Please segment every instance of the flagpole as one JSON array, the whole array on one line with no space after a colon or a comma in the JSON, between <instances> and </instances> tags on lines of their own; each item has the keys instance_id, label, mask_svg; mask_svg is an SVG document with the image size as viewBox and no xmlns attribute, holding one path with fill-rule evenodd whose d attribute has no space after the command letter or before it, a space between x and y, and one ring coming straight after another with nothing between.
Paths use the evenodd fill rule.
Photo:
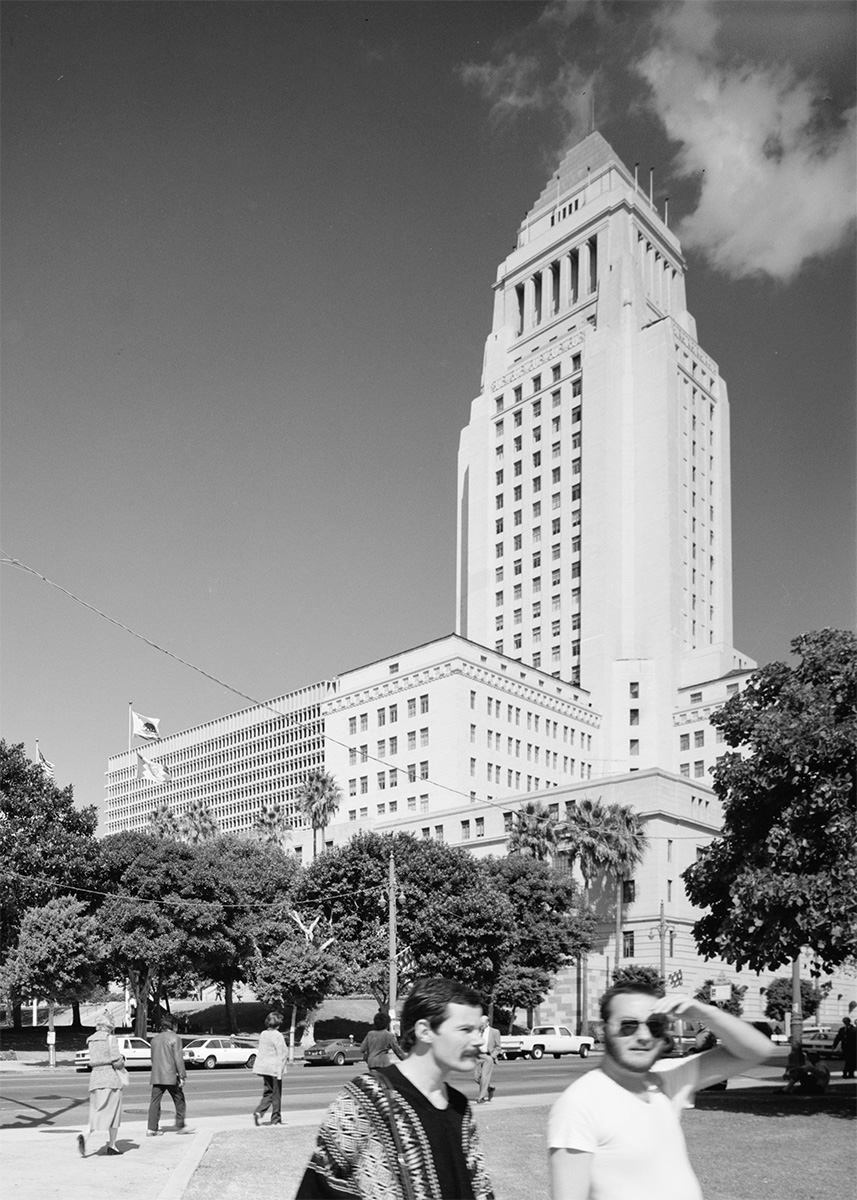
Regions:
<instances>
[{"instance_id":1,"label":"flagpole","mask_svg":"<svg viewBox=\"0 0 857 1200\"><path fill-rule=\"evenodd\" d=\"M128 751L130 755L132 744L132 707L133 701L129 701L128 726Z\"/></svg>"}]
</instances>

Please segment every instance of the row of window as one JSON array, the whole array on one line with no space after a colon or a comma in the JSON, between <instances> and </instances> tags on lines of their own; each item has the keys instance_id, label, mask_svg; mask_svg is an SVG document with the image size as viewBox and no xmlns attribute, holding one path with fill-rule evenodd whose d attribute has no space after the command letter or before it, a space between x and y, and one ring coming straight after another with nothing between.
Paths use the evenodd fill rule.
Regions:
<instances>
[{"instance_id":1,"label":"row of window","mask_svg":"<svg viewBox=\"0 0 857 1200\"><path fill-rule=\"evenodd\" d=\"M389 780L389 786L392 790L399 785L399 776L411 783L418 779L429 780L429 765L427 760L416 764L410 764L404 769L392 768L388 771L380 771L376 773L376 785L379 790L385 790ZM354 796L358 794L367 794L369 790L369 781L368 776L349 778L348 783L348 796Z\"/></svg>"},{"instance_id":2,"label":"row of window","mask_svg":"<svg viewBox=\"0 0 857 1200\"><path fill-rule=\"evenodd\" d=\"M406 703L407 718L414 718L417 714L419 704L419 714L425 714L429 712L429 697L427 693L418 697L413 697L408 699ZM399 704L393 704L377 709L376 714L377 727L382 727L389 723L393 725L398 719ZM349 735L367 731L369 726L369 714L365 712L349 718Z\"/></svg>"},{"instance_id":3,"label":"row of window","mask_svg":"<svg viewBox=\"0 0 857 1200\"><path fill-rule=\"evenodd\" d=\"M374 757L381 759L396 755L399 751L399 736L391 736L387 739L379 739L376 744L376 753ZM354 767L358 762L363 763L369 761L369 748L367 743L356 747L349 747L349 765ZM417 740L418 734L416 730L411 730L406 733L406 751L414 751L417 747ZM429 746L429 730L427 726L419 730L419 747L425 747Z\"/></svg>"},{"instance_id":4,"label":"row of window","mask_svg":"<svg viewBox=\"0 0 857 1200\"><path fill-rule=\"evenodd\" d=\"M532 394L535 395L543 389L543 378L540 372L531 377ZM551 368L550 384L554 384L560 381L562 373L561 363L554 363ZM516 385L513 390L511 403L516 406L521 404L523 399L523 385ZM572 375L580 372L582 363L581 354L572 355L571 366ZM495 398L495 413L502 413L505 405L505 399L502 394ZM541 401L533 401L532 416L538 417L541 411ZM572 393L573 397L580 394L580 380L573 382ZM515 425L519 426L521 422L520 413L515 413ZM559 393L553 392L554 397Z\"/></svg>"}]
</instances>

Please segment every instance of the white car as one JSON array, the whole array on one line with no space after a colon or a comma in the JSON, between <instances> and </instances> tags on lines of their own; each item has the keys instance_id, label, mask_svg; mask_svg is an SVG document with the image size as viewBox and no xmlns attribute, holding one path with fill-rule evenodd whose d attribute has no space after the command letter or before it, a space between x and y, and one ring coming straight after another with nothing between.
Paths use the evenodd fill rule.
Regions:
<instances>
[{"instance_id":1,"label":"white car","mask_svg":"<svg viewBox=\"0 0 857 1200\"><path fill-rule=\"evenodd\" d=\"M150 1043L143 1038L125 1035L116 1035L120 1049L125 1058L125 1064L127 1068L139 1067L144 1068L151 1068L151 1052ZM75 1069L79 1071L91 1071L89 1048L75 1052Z\"/></svg>"},{"instance_id":2,"label":"white car","mask_svg":"<svg viewBox=\"0 0 857 1200\"><path fill-rule=\"evenodd\" d=\"M183 1045L183 1056L187 1066L197 1066L213 1069L218 1066L243 1066L251 1070L256 1059L257 1043L249 1038L227 1037L196 1038Z\"/></svg>"}]
</instances>

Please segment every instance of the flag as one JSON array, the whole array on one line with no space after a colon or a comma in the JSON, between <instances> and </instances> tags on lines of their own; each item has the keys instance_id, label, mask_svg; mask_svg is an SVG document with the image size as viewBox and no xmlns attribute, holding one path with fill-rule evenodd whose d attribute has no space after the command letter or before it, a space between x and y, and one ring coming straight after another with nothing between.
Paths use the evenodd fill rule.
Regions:
<instances>
[{"instance_id":1,"label":"flag","mask_svg":"<svg viewBox=\"0 0 857 1200\"><path fill-rule=\"evenodd\" d=\"M144 716L132 711L133 735L139 737L146 739L159 739L159 718L151 718Z\"/></svg>"},{"instance_id":2,"label":"flag","mask_svg":"<svg viewBox=\"0 0 857 1200\"><path fill-rule=\"evenodd\" d=\"M137 755L137 779L163 784L171 781L172 777L170 770L161 763L148 760L138 750Z\"/></svg>"},{"instance_id":3,"label":"flag","mask_svg":"<svg viewBox=\"0 0 857 1200\"><path fill-rule=\"evenodd\" d=\"M38 764L46 776L52 780L55 778L55 773L54 764L48 761L39 748L38 751Z\"/></svg>"}]
</instances>

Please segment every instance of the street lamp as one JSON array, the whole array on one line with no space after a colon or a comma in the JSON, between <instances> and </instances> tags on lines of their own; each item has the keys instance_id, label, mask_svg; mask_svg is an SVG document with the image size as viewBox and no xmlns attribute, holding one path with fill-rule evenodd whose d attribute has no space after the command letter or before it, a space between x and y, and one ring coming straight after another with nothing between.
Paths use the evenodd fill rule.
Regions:
<instances>
[{"instance_id":1,"label":"street lamp","mask_svg":"<svg viewBox=\"0 0 857 1200\"><path fill-rule=\"evenodd\" d=\"M388 1010L392 1027L394 1027L396 1019L398 971L397 934L397 899L404 901L404 891L399 891L397 896L397 887L394 856L392 850L389 857L388 872L387 897L388 917L388 981L389 1003Z\"/></svg>"},{"instance_id":2,"label":"street lamp","mask_svg":"<svg viewBox=\"0 0 857 1200\"><path fill-rule=\"evenodd\" d=\"M660 973L662 980L666 981L666 938L668 934L674 935L676 931L674 927L667 924L664 912L664 902L661 900L659 919L658 925L650 929L648 936L651 941L658 935L660 939Z\"/></svg>"}]
</instances>

